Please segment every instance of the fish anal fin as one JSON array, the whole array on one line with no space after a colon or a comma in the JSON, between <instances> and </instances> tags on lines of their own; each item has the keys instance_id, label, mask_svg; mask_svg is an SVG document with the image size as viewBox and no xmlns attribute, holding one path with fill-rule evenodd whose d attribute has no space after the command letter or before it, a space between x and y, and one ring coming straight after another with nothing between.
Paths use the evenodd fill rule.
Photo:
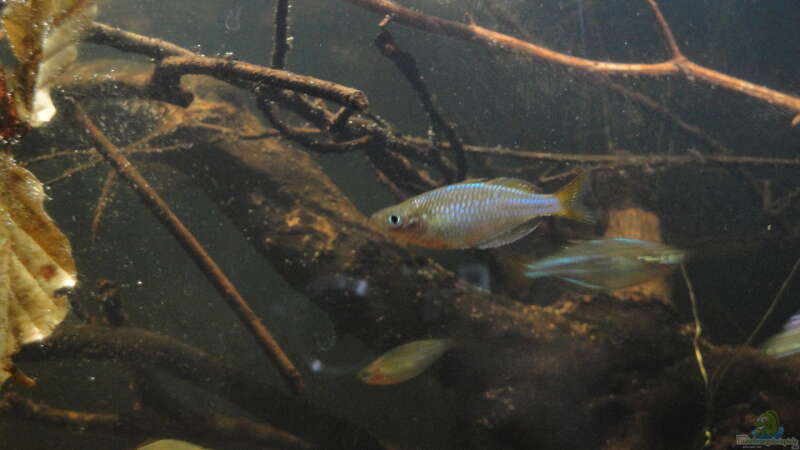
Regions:
<instances>
[{"instance_id":1,"label":"fish anal fin","mask_svg":"<svg viewBox=\"0 0 800 450\"><path fill-rule=\"evenodd\" d=\"M598 291L605 291L610 290L606 287L590 283L585 281L579 280L574 278L560 277L563 280L574 284L587 289Z\"/></svg>"},{"instance_id":2,"label":"fish anal fin","mask_svg":"<svg viewBox=\"0 0 800 450\"><path fill-rule=\"evenodd\" d=\"M533 220L524 223L514 228L494 235L489 238L475 244L474 247L481 249L485 249L498 247L512 243L526 236L535 230L540 225L541 221L539 220Z\"/></svg>"}]
</instances>

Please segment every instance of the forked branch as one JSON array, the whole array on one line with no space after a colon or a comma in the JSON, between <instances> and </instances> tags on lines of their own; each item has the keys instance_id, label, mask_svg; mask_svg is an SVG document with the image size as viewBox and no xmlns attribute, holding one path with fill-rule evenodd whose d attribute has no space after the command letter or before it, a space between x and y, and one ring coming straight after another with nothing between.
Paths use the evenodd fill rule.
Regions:
<instances>
[{"instance_id":1,"label":"forked branch","mask_svg":"<svg viewBox=\"0 0 800 450\"><path fill-rule=\"evenodd\" d=\"M616 63L577 57L552 50L514 37L481 27L472 21L463 24L418 12L401 6L389 0L344 0L348 2L382 15L390 15L393 22L398 23L424 31L456 39L478 43L486 46L503 48L518 53L583 71L613 75L656 76L675 75L698 79L710 84L748 95L782 107L795 114L800 113L800 97L790 95L733 77L697 64L685 58L679 50L666 21L660 13L654 0L648 0L653 7L668 45L674 56L669 60L657 63Z\"/></svg>"}]
</instances>

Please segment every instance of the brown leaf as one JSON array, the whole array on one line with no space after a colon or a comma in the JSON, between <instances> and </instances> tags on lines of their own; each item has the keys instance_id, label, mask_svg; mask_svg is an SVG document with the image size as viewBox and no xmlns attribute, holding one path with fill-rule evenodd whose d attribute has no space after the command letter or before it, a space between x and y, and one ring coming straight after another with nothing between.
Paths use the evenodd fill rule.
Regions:
<instances>
[{"instance_id":1,"label":"brown leaf","mask_svg":"<svg viewBox=\"0 0 800 450\"><path fill-rule=\"evenodd\" d=\"M15 72L5 74L9 88L14 96L18 116L34 127L40 126L49 121L56 112L49 93L59 75L75 60L77 55L76 42L81 39L97 14L97 7L94 0L14 0L6 2L2 20L12 50L19 63Z\"/></svg>"},{"instance_id":2,"label":"brown leaf","mask_svg":"<svg viewBox=\"0 0 800 450\"><path fill-rule=\"evenodd\" d=\"M10 357L22 345L40 340L50 335L57 325L63 321L68 311L68 302L63 290L74 286L76 282L76 271L68 240L44 211L43 202L46 197L42 185L33 174L15 164L10 156L0 154L0 384L9 377Z\"/></svg>"}]
</instances>

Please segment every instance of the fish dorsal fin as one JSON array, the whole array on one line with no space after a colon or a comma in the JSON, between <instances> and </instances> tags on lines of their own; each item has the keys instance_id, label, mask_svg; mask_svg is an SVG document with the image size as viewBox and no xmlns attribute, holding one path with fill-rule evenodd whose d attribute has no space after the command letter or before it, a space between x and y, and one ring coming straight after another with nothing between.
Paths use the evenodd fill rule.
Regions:
<instances>
[{"instance_id":1,"label":"fish dorsal fin","mask_svg":"<svg viewBox=\"0 0 800 450\"><path fill-rule=\"evenodd\" d=\"M500 177L487 181L486 184L497 185L533 193L540 193L542 190L532 183L528 181L520 179L507 177Z\"/></svg>"},{"instance_id":2,"label":"fish dorsal fin","mask_svg":"<svg viewBox=\"0 0 800 450\"><path fill-rule=\"evenodd\" d=\"M481 183L487 182L491 181L489 179L484 177L485 178L477 178L469 179L456 183L454 183L448 186L453 186L466 184Z\"/></svg>"},{"instance_id":3,"label":"fish dorsal fin","mask_svg":"<svg viewBox=\"0 0 800 450\"><path fill-rule=\"evenodd\" d=\"M541 221L539 220L533 220L524 223L514 228L496 234L474 245L474 247L481 249L485 249L498 247L512 243L526 236L535 230L540 225Z\"/></svg>"}]
</instances>

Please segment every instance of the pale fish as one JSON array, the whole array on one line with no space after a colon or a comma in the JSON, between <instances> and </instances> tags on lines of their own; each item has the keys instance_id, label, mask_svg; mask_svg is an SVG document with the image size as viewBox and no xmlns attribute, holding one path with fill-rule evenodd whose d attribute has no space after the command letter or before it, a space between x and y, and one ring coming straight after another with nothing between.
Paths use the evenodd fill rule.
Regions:
<instances>
[{"instance_id":1,"label":"pale fish","mask_svg":"<svg viewBox=\"0 0 800 450\"><path fill-rule=\"evenodd\" d=\"M212 450L184 441L169 439L163 439L156 441L147 443L137 448L136 450Z\"/></svg>"},{"instance_id":2,"label":"pale fish","mask_svg":"<svg viewBox=\"0 0 800 450\"><path fill-rule=\"evenodd\" d=\"M534 185L526 181L512 178L500 178L489 180L472 180L443 187L422 194L373 214L371 220L378 227L404 242L424 247L442 249L465 248L493 248L517 241L532 232L539 223L536 219L546 216L559 216L586 222L593 222L592 213L580 202L591 184L585 172L554 194L540 194Z\"/></svg>"},{"instance_id":3,"label":"pale fish","mask_svg":"<svg viewBox=\"0 0 800 450\"><path fill-rule=\"evenodd\" d=\"M664 274L684 261L686 254L682 251L661 243L623 238L613 238L579 242L551 256L534 262L528 265L526 275L531 278L548 277L557 277L577 285L594 290L613 290L638 284Z\"/></svg>"},{"instance_id":4,"label":"pale fish","mask_svg":"<svg viewBox=\"0 0 800 450\"><path fill-rule=\"evenodd\" d=\"M401 383L417 376L423 372L435 362L447 351L456 345L454 339L428 339L413 341L399 346L382 355L360 371L358 375L359 379L366 384L379 385L389 385Z\"/></svg>"},{"instance_id":5,"label":"pale fish","mask_svg":"<svg viewBox=\"0 0 800 450\"><path fill-rule=\"evenodd\" d=\"M776 358L780 358L800 353L800 312L791 317L781 332L771 337L761 344L760 348L766 353Z\"/></svg>"}]
</instances>

